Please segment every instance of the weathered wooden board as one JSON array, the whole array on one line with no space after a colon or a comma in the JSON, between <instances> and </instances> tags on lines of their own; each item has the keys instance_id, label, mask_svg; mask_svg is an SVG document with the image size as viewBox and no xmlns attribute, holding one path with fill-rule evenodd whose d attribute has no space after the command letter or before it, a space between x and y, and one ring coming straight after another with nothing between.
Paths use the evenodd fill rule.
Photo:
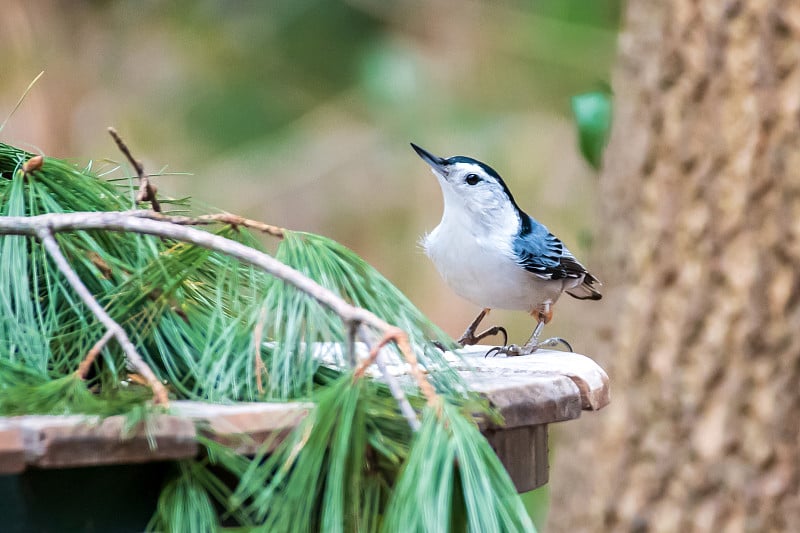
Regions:
<instances>
[{"instance_id":1,"label":"weathered wooden board","mask_svg":"<svg viewBox=\"0 0 800 533\"><path fill-rule=\"evenodd\" d=\"M26 468L25 450L25 446L22 435L22 431L16 425L4 420L0 422L0 474L9 473L17 473L22 471Z\"/></svg>"},{"instance_id":2,"label":"weathered wooden board","mask_svg":"<svg viewBox=\"0 0 800 533\"><path fill-rule=\"evenodd\" d=\"M247 455L255 454L263 443L269 442L271 450L306 416L313 405L309 403L241 403L230 405L211 404L202 402L181 401L174 404L173 410L177 416L185 417L193 421L202 434L218 442L233 447L239 453Z\"/></svg>"},{"instance_id":3,"label":"weathered wooden board","mask_svg":"<svg viewBox=\"0 0 800 533\"><path fill-rule=\"evenodd\" d=\"M177 401L171 404L169 414L152 417L147 428L139 427L126 434L125 417L117 416L101 419L79 415L61 416L25 416L0 419L0 474L18 473L28 467L53 468L116 464L127 464L195 457L199 451L197 436L202 435L232 446L242 454L253 454L265 441L275 446L302 420L313 406L307 403L241 403L230 405ZM460 350L458 355L448 354L450 361L472 389L484 395L503 417L503 424L481 427L520 491L530 490L547 482L547 424L578 418L583 410L598 410L609 402L608 376L598 365L585 356L568 352L543 351L524 357L483 357L490 347L480 346ZM407 370L403 363L390 365L391 374L401 376Z\"/></svg>"},{"instance_id":4,"label":"weathered wooden board","mask_svg":"<svg viewBox=\"0 0 800 533\"><path fill-rule=\"evenodd\" d=\"M7 419L10 425L18 429L23 442L26 466L41 468L56 468L127 463L136 463L192 457L198 453L194 423L190 419L171 415L152 416L147 428L135 428L127 433L125 417L113 416L101 420L80 415L58 416L47 416L31 415Z\"/></svg>"},{"instance_id":5,"label":"weathered wooden board","mask_svg":"<svg viewBox=\"0 0 800 533\"><path fill-rule=\"evenodd\" d=\"M515 357L484 357L490 347L472 346L459 351L460 359L451 361L464 377L471 389L484 395L503 417L503 425L483 428L484 434L508 472L518 492L527 492L547 483L549 471L547 437L547 424L579 418L582 410L598 410L609 403L609 377L594 361L580 354L556 351L539 351L529 356Z\"/></svg>"},{"instance_id":6,"label":"weathered wooden board","mask_svg":"<svg viewBox=\"0 0 800 533\"><path fill-rule=\"evenodd\" d=\"M308 412L312 405L304 403L245 403L226 405L184 401L174 401L170 407L170 414L151 416L146 425L126 432L126 419L121 416L113 416L103 419L79 415L57 416L34 415L4 418L0 423L0 473L17 473L28 467L57 468L114 464L125 464L189 458L198 455L197 437L201 434L233 447L240 453L253 454L262 443L272 440L277 444Z\"/></svg>"},{"instance_id":7,"label":"weathered wooden board","mask_svg":"<svg viewBox=\"0 0 800 533\"><path fill-rule=\"evenodd\" d=\"M536 408L541 404L566 405L574 396L578 399L580 407L576 413L573 408L568 415L555 408L552 412L552 422L578 417L580 410L599 410L610 402L609 378L603 369L591 359L580 354L569 352L542 350L528 356L512 357L484 357L488 350L487 346L473 346L459 350L462 360L453 362L466 378L472 389L487 394L496 394L502 391L503 402L509 401L506 396L513 394L517 395L517 403L527 403ZM527 393L521 396L513 390L521 387L527 388ZM564 384L564 377L574 383L574 388ZM568 418L557 419L560 415Z\"/></svg>"}]
</instances>

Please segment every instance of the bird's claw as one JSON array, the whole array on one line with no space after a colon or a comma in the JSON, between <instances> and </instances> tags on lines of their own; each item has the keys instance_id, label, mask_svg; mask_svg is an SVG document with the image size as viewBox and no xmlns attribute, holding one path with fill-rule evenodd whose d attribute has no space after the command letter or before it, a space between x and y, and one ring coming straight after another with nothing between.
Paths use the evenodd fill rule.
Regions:
<instances>
[{"instance_id":1,"label":"bird's claw","mask_svg":"<svg viewBox=\"0 0 800 533\"><path fill-rule=\"evenodd\" d=\"M553 337L545 340L540 343L539 342L539 346L557 347L559 345L564 345L569 352L573 352L572 347L569 342L564 339L560 337Z\"/></svg>"},{"instance_id":2,"label":"bird's claw","mask_svg":"<svg viewBox=\"0 0 800 533\"><path fill-rule=\"evenodd\" d=\"M527 355L532 353L538 349L539 345L536 344L520 346L515 344L493 347L486 353L484 357L495 356L501 354L503 354L509 357Z\"/></svg>"},{"instance_id":3,"label":"bird's claw","mask_svg":"<svg viewBox=\"0 0 800 533\"><path fill-rule=\"evenodd\" d=\"M469 330L456 342L463 347L476 344L481 340L486 337L499 334L502 334L504 339L502 344L504 347L507 343L508 337L506 329L502 326L494 326L476 335L471 331Z\"/></svg>"},{"instance_id":4,"label":"bird's claw","mask_svg":"<svg viewBox=\"0 0 800 533\"><path fill-rule=\"evenodd\" d=\"M533 353L542 347L555 347L562 344L571 352L573 351L571 346L565 339L558 337L553 337L540 342L531 343L521 346L513 344L512 345L492 347L483 357L495 356L502 354L511 357L529 355Z\"/></svg>"}]
</instances>

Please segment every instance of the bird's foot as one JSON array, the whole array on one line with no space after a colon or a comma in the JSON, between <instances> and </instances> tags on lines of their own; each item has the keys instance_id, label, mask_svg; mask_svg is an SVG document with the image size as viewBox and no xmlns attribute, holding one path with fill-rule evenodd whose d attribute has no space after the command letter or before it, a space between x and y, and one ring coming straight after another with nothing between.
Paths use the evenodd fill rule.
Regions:
<instances>
[{"instance_id":1,"label":"bird's foot","mask_svg":"<svg viewBox=\"0 0 800 533\"><path fill-rule=\"evenodd\" d=\"M570 353L573 351L571 346L565 339L558 337L553 337L540 342L536 341L521 346L513 344L511 345L494 347L485 354L485 357L493 356L503 354L509 357L529 355L543 347L555 347L559 345L564 345Z\"/></svg>"},{"instance_id":2,"label":"bird's foot","mask_svg":"<svg viewBox=\"0 0 800 533\"><path fill-rule=\"evenodd\" d=\"M507 344L508 337L506 329L501 326L494 326L476 335L475 335L473 330L468 329L457 342L462 347L476 344L481 340L487 337L500 334L503 334L503 347Z\"/></svg>"},{"instance_id":3,"label":"bird's foot","mask_svg":"<svg viewBox=\"0 0 800 533\"><path fill-rule=\"evenodd\" d=\"M493 347L485 354L484 358L491 356L493 357L502 354L509 357L516 356L528 355L534 352L539 346L535 344L529 344L521 346L514 344L509 345Z\"/></svg>"},{"instance_id":4,"label":"bird's foot","mask_svg":"<svg viewBox=\"0 0 800 533\"><path fill-rule=\"evenodd\" d=\"M473 331L468 330L458 339L457 344L463 347L477 344L481 340L487 337L500 334L503 334L503 347L507 344L508 337L506 329L501 326L494 326L482 332L476 335L475 335ZM441 351L444 352L448 351L444 344L436 340L431 340L430 342Z\"/></svg>"},{"instance_id":5,"label":"bird's foot","mask_svg":"<svg viewBox=\"0 0 800 533\"><path fill-rule=\"evenodd\" d=\"M556 347L562 345L566 348L568 352L574 352L569 342L564 339L560 337L552 337L540 342L538 347Z\"/></svg>"}]
</instances>

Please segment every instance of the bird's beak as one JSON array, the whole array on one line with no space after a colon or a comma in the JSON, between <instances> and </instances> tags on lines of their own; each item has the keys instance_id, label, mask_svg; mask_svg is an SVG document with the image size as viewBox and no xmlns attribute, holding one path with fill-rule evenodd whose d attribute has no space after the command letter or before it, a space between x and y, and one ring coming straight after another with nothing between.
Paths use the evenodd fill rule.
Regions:
<instances>
[{"instance_id":1,"label":"bird's beak","mask_svg":"<svg viewBox=\"0 0 800 533\"><path fill-rule=\"evenodd\" d=\"M413 143L410 143L412 147L420 157L434 169L437 173L443 177L447 176L448 173L446 165L446 160L443 158L435 156L424 149Z\"/></svg>"}]
</instances>

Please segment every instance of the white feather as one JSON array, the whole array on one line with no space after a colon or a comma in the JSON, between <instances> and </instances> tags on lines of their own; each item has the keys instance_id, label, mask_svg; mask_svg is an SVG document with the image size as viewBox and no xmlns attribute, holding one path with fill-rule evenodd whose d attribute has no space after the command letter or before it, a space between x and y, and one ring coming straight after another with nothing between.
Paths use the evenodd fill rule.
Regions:
<instances>
[{"instance_id":1,"label":"white feather","mask_svg":"<svg viewBox=\"0 0 800 533\"><path fill-rule=\"evenodd\" d=\"M434 172L441 186L444 197L444 212L440 224L422 240L423 248L445 281L457 294L481 307L533 311L538 306L547 302L554 303L565 289L581 283L583 279L555 280L544 280L527 271L517 263L512 246L513 238L519 233L520 221L516 210L496 182L487 182L485 187L473 186L468 189L453 176L480 170L461 162L450 175L450 180Z\"/></svg>"}]
</instances>

